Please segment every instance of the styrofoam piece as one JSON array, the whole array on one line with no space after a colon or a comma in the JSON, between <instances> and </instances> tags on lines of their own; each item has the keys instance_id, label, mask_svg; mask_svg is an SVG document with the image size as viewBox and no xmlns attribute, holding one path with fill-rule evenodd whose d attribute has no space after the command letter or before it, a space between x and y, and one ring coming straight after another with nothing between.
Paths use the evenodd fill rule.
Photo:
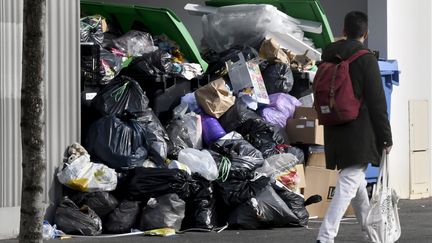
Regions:
<instances>
[{"instance_id":1,"label":"styrofoam piece","mask_svg":"<svg viewBox=\"0 0 432 243\"><path fill-rule=\"evenodd\" d=\"M298 19L300 22L299 26L303 31L312 33L321 34L322 32L322 23L314 21L306 20L302 19Z\"/></svg>"},{"instance_id":2,"label":"styrofoam piece","mask_svg":"<svg viewBox=\"0 0 432 243\"><path fill-rule=\"evenodd\" d=\"M198 4L194 4L188 3L184 6L184 10L185 10L191 15L192 15L203 16L201 15L216 13L217 11L217 7L203 6Z\"/></svg>"},{"instance_id":3,"label":"styrofoam piece","mask_svg":"<svg viewBox=\"0 0 432 243\"><path fill-rule=\"evenodd\" d=\"M321 60L321 53L317 50L306 44L300 40L299 40L289 33L285 33L275 32L268 31L266 34L266 38L271 38L273 39L280 44L281 47L289 50L298 55L303 54L308 50L306 56L313 60L317 61Z\"/></svg>"}]
</instances>

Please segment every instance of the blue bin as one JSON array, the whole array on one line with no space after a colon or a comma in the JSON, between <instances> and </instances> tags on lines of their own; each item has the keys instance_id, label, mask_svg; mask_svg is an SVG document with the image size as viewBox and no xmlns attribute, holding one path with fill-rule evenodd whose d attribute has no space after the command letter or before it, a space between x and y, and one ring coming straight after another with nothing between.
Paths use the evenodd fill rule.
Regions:
<instances>
[{"instance_id":1,"label":"blue bin","mask_svg":"<svg viewBox=\"0 0 432 243\"><path fill-rule=\"evenodd\" d=\"M378 62L380 70L382 82L386 99L388 116L390 119L391 107L391 96L393 88L393 85L399 86L399 75L398 64L397 60L379 60Z\"/></svg>"},{"instance_id":2,"label":"blue bin","mask_svg":"<svg viewBox=\"0 0 432 243\"><path fill-rule=\"evenodd\" d=\"M378 62L380 70L383 87L386 99L387 107L387 113L390 120L391 108L391 96L394 85L399 86L399 75L400 71L398 69L398 64L397 60L379 60ZM369 164L366 170L366 179L368 183L375 183L379 174L379 167L374 167Z\"/></svg>"}]
</instances>

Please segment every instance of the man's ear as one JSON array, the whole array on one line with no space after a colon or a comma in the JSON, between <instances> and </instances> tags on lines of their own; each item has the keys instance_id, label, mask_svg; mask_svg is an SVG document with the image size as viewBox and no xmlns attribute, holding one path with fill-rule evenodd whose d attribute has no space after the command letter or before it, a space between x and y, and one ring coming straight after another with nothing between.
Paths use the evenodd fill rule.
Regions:
<instances>
[{"instance_id":1,"label":"man's ear","mask_svg":"<svg viewBox=\"0 0 432 243\"><path fill-rule=\"evenodd\" d=\"M343 36L346 37L347 36L345 28L344 28L342 32Z\"/></svg>"},{"instance_id":2,"label":"man's ear","mask_svg":"<svg viewBox=\"0 0 432 243\"><path fill-rule=\"evenodd\" d=\"M368 38L369 31L368 31L363 35L365 36L363 36L365 40Z\"/></svg>"}]
</instances>

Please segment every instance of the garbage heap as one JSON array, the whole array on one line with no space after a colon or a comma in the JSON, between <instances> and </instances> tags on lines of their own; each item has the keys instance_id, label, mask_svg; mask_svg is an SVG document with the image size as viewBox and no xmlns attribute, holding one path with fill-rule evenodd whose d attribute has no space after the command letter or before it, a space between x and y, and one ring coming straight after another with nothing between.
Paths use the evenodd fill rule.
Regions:
<instances>
[{"instance_id":1,"label":"garbage heap","mask_svg":"<svg viewBox=\"0 0 432 243\"><path fill-rule=\"evenodd\" d=\"M82 104L88 108L83 116L92 118L84 129L83 144L74 143L67 148L57 177L64 186L64 195L56 211L53 224L67 234L96 235L103 233L125 233L137 229L155 234L194 229L215 230L226 225L230 228L252 229L306 226L309 218L305 205L320 201L318 196L306 200L301 193L301 184L306 179L300 177L308 150L303 146L294 146L286 132L287 122L292 120L298 107L311 107L313 102L310 86L315 66L306 53L296 54L280 45L274 38L263 38L247 46L234 43L224 50L208 48L204 56L210 67L203 74L199 64L188 63L177 45L165 36L154 36L138 28L125 33L118 33L114 25L106 22L103 16L87 16L81 19L81 42L90 47L91 60L83 60L83 87L93 87L95 95ZM163 99L157 99L167 94L166 90L155 86L173 78L198 84L172 100L176 105L162 122L149 104L164 106ZM172 88L178 88L175 81Z\"/></svg>"}]
</instances>

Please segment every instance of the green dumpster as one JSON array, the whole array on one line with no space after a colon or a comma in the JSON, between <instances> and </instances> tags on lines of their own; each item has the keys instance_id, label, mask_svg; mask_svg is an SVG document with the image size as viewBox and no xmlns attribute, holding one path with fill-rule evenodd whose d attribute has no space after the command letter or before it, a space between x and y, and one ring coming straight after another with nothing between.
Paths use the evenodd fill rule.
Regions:
<instances>
[{"instance_id":1,"label":"green dumpster","mask_svg":"<svg viewBox=\"0 0 432 243\"><path fill-rule=\"evenodd\" d=\"M81 1L81 15L85 16L99 14L106 18L108 22L118 25L124 33L128 32L132 26L137 25L144 26L153 35L165 34L179 45L182 52L189 62L198 63L200 64L204 71L207 69L208 65L202 58L197 47L190 34L184 25L175 14L175 13L168 9L147 7L131 5L119 5Z\"/></svg>"},{"instance_id":2,"label":"green dumpster","mask_svg":"<svg viewBox=\"0 0 432 243\"><path fill-rule=\"evenodd\" d=\"M329 24L326 16L319 1L315 0L210 0L206 1L206 5L211 6L219 7L228 5L243 4L270 4L276 7L281 11L287 14L292 17L302 19L319 22L322 23L322 33L320 34L305 32L305 36L312 39L316 47L321 48L325 47L329 43L333 42L333 35Z\"/></svg>"}]
</instances>

